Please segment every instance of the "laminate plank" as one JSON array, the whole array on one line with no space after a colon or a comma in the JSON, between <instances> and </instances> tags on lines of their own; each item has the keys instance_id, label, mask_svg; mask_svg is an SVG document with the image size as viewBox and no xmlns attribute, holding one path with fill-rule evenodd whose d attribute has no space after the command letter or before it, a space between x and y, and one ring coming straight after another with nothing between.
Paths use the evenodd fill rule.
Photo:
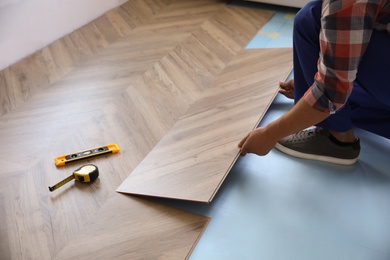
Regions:
<instances>
[{"instance_id":1,"label":"laminate plank","mask_svg":"<svg viewBox=\"0 0 390 260\"><path fill-rule=\"evenodd\" d=\"M13 89L9 83L10 81L9 77L9 73L10 73L8 68L5 69L0 72L0 86L4 86L0 88L0 96L2 100L1 105L1 110L5 112L9 111L15 107L15 102L16 104L15 98L13 93Z\"/></svg>"},{"instance_id":2,"label":"laminate plank","mask_svg":"<svg viewBox=\"0 0 390 260\"><path fill-rule=\"evenodd\" d=\"M0 238L1 236L0 245L0 249L1 255L3 259L11 259L11 254L9 241L10 241L8 237L9 234L7 229L6 228L8 225L4 222L6 218L5 215L6 217L5 207L0 207L0 219L2 220L2 224L0 227ZM5 205L5 196L2 194L8 192L8 190L3 189L5 188L0 188L0 205Z\"/></svg>"},{"instance_id":3,"label":"laminate plank","mask_svg":"<svg viewBox=\"0 0 390 260\"><path fill-rule=\"evenodd\" d=\"M134 26L137 27L142 24L149 21L151 17L152 17L156 14L161 10L165 8L169 3L168 4L166 0L133 0L127 2L120 7L120 8L124 10L129 14L131 19L128 20L132 22Z\"/></svg>"},{"instance_id":4,"label":"laminate plank","mask_svg":"<svg viewBox=\"0 0 390 260\"><path fill-rule=\"evenodd\" d=\"M123 37L129 34L136 26L131 23L128 22L132 20L129 14L124 10L122 6L115 11L109 12L106 15L107 20L111 23L114 29L121 37Z\"/></svg>"},{"instance_id":5,"label":"laminate plank","mask_svg":"<svg viewBox=\"0 0 390 260\"><path fill-rule=\"evenodd\" d=\"M199 236L203 231L209 220L208 218L174 209L161 205L157 205L153 203L139 199L119 194L114 194L101 209L96 216L91 219L83 228L80 235L75 236L59 254L54 259L186 259L193 248L193 241L199 240Z\"/></svg>"},{"instance_id":6,"label":"laminate plank","mask_svg":"<svg viewBox=\"0 0 390 260\"><path fill-rule=\"evenodd\" d=\"M276 52L279 54L275 57L275 50L243 51L232 63L231 67L239 70L230 69L229 64L221 76L227 75L225 82L221 81L201 96L177 122L129 176L118 188L117 192L203 202L210 203L238 156L237 144L243 136L257 125L277 92L278 86L278 81L286 77L292 66L292 52L288 49ZM263 60L268 60L266 69Z\"/></svg>"}]
</instances>

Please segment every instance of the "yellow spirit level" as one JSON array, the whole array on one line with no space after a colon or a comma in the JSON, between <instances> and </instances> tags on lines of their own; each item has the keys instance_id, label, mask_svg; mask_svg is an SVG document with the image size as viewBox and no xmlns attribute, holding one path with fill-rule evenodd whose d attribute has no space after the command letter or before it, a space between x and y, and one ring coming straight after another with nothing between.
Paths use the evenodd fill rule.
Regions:
<instances>
[{"instance_id":1,"label":"yellow spirit level","mask_svg":"<svg viewBox=\"0 0 390 260\"><path fill-rule=\"evenodd\" d=\"M107 144L107 145L91 149L73 153L60 156L59 156L54 159L56 167L57 166L63 166L66 164L84 159L85 159L101 155L113 153L117 153L121 150L117 144Z\"/></svg>"}]
</instances>

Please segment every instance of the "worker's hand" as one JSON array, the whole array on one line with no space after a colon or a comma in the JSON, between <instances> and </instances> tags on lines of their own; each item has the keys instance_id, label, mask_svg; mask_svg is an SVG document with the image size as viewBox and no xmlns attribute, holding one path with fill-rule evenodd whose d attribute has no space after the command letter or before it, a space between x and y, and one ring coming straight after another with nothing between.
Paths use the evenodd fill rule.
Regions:
<instances>
[{"instance_id":1,"label":"worker's hand","mask_svg":"<svg viewBox=\"0 0 390 260\"><path fill-rule=\"evenodd\" d=\"M294 99L294 79L290 79L289 81L285 82L279 82L280 90L279 88L279 93L280 93L287 97L287 98Z\"/></svg>"},{"instance_id":2,"label":"worker's hand","mask_svg":"<svg viewBox=\"0 0 390 260\"><path fill-rule=\"evenodd\" d=\"M238 145L238 146L241 150L240 155L244 156L248 153L253 153L259 155L264 155L268 154L270 150L274 147L277 141L264 127L260 127L250 132L247 136L242 139Z\"/></svg>"}]
</instances>

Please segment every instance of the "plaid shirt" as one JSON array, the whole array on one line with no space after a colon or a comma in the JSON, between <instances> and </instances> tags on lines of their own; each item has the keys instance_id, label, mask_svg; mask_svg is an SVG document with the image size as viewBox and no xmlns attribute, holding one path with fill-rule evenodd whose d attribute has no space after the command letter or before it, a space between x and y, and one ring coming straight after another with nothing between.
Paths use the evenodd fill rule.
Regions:
<instances>
[{"instance_id":1,"label":"plaid shirt","mask_svg":"<svg viewBox=\"0 0 390 260\"><path fill-rule=\"evenodd\" d=\"M390 32L390 0L323 0L322 7L322 13L320 37L320 56L318 62L318 71L314 78L314 83L305 94L304 97L308 104L321 111L333 114L345 104L351 92L356 75L360 60L364 53L370 40L373 29L377 30Z\"/></svg>"}]
</instances>

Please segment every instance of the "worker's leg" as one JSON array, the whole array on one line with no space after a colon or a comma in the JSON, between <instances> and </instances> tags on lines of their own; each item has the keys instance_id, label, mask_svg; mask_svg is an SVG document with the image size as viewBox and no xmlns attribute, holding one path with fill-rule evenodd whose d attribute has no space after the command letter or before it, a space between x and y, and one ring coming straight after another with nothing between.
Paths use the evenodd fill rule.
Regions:
<instances>
[{"instance_id":1,"label":"worker's leg","mask_svg":"<svg viewBox=\"0 0 390 260\"><path fill-rule=\"evenodd\" d=\"M360 144L359 139L353 142L340 142L336 137L346 133L353 136L352 128L354 124L367 130L389 137L390 133L389 102L390 96L385 77L390 73L386 73L390 65L390 52L383 46L390 46L390 40L381 33L374 32L373 38L367 51L362 60L357 79L354 83L354 88L348 101L343 108L320 123L318 128L301 131L295 135L288 136L277 142L276 148L285 153L296 157L317 160L346 165L351 165L357 161L360 151ZM320 48L319 42L320 24L322 1L311 1L296 15L294 23L294 97L296 102L301 98L314 82L314 75L316 74Z\"/></svg>"},{"instance_id":2,"label":"worker's leg","mask_svg":"<svg viewBox=\"0 0 390 260\"><path fill-rule=\"evenodd\" d=\"M320 47L319 42L320 22L322 2L321 0L317 1L312 1L305 5L296 15L294 20L293 39L294 69L294 98L296 103L301 98L306 91L314 82L314 76L317 71L317 64L319 57L319 51Z\"/></svg>"},{"instance_id":3,"label":"worker's leg","mask_svg":"<svg viewBox=\"0 0 390 260\"><path fill-rule=\"evenodd\" d=\"M318 70L317 67L319 56L320 46L319 42L320 24L322 5L322 0L317 1L312 1L305 5L296 15L294 21L293 41L294 63L294 96L295 102L297 102L314 82L314 76ZM352 128L352 123L349 118L349 108L347 105L346 108L338 112L336 116L332 116L319 125L323 127L335 131L344 132Z\"/></svg>"},{"instance_id":4,"label":"worker's leg","mask_svg":"<svg viewBox=\"0 0 390 260\"><path fill-rule=\"evenodd\" d=\"M354 88L349 100L352 121L353 125L388 138L390 138L390 51L387 46L390 46L390 35L384 32L373 31L372 37L358 69L357 78L354 84Z\"/></svg>"},{"instance_id":5,"label":"worker's leg","mask_svg":"<svg viewBox=\"0 0 390 260\"><path fill-rule=\"evenodd\" d=\"M343 131L338 129L352 130L352 125L351 121L345 120L338 123L339 117L336 117L330 121L331 124L326 129L322 128L311 129L306 131L301 131L297 134L288 136L278 141L275 147L279 150L287 154L301 158L311 159L346 165L350 165L356 162L360 151L360 147L359 140L346 145L332 137L327 129L337 131ZM295 17L294 24L293 38L294 58L294 96L295 102L301 99L304 94L314 82L314 75L316 74L320 48L319 40L321 12L322 8L322 1L311 1L302 8Z\"/></svg>"},{"instance_id":6,"label":"worker's leg","mask_svg":"<svg viewBox=\"0 0 390 260\"><path fill-rule=\"evenodd\" d=\"M385 47L390 45L390 36L383 32L374 31L371 42L362 60L354 89L348 102L345 107L318 125L329 130L344 132L350 130L354 125L389 138L390 133L389 106L390 94L389 81L386 76L390 74L390 51ZM314 76L317 71L317 65L320 47L319 42L320 22L322 1L311 1L298 12L295 18L294 25L294 98L296 103L314 82Z\"/></svg>"},{"instance_id":7,"label":"worker's leg","mask_svg":"<svg viewBox=\"0 0 390 260\"><path fill-rule=\"evenodd\" d=\"M312 1L305 5L297 14L294 20L293 42L294 60L294 97L296 103L314 82L314 76L318 70L317 67L320 49L319 36L321 26L320 24L322 5L322 0L317 1ZM350 110L348 104L344 109L340 110L336 115L332 115L326 120L317 125L330 130L344 132L350 130L352 127L352 123L350 119Z\"/></svg>"},{"instance_id":8,"label":"worker's leg","mask_svg":"<svg viewBox=\"0 0 390 260\"><path fill-rule=\"evenodd\" d=\"M370 42L362 59L359 66L357 75L352 92L344 108L318 125L327 129L342 132L351 129L351 126L355 126L388 138L390 138L390 83L389 79L390 71L390 51L387 46L390 46L390 37L387 33L374 30L372 34Z\"/></svg>"}]
</instances>

